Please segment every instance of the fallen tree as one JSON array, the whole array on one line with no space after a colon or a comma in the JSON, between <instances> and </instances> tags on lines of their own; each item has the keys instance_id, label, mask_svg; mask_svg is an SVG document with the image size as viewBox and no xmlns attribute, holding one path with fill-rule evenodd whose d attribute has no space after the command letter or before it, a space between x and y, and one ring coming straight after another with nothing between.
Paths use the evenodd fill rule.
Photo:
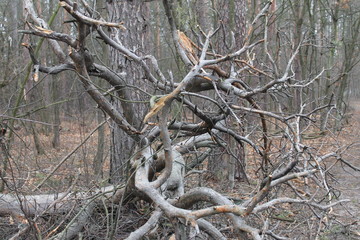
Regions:
<instances>
[{"instance_id":1,"label":"fallen tree","mask_svg":"<svg viewBox=\"0 0 360 240\"><path fill-rule=\"evenodd\" d=\"M178 239L194 239L202 234L214 239L226 239L230 235L244 238L261 239L266 235L278 239L285 239L276 233L278 221L270 220L271 210L286 204L305 206L315 213L319 228L330 208L346 200L333 201L326 179L326 171L321 164L328 158L341 157L336 151L320 156L302 141L302 130L311 124L317 113L330 105L309 109L303 101L298 113L288 114L261 109L254 97L265 93L275 96L293 88L302 89L312 84L321 74L304 82L294 82L293 65L301 45L295 47L283 65L275 61L268 50L267 28L268 10L273 1L268 1L252 21L242 47L224 55L217 54L211 46L211 40L218 32L221 27L202 35L203 45L196 50L189 43L190 39L175 27L172 1L163 0L163 4L168 20L173 39L179 55L187 67L187 71L179 83L164 74L153 56L142 56L124 46L117 36L124 27L122 23L107 22L84 2L81 6L68 0L59 0L60 5L72 16L77 26L76 36L50 30L45 21L38 16L31 0L24 0L24 5L31 21L26 22L29 29L20 32L46 38L59 59L59 64L51 67L41 65L30 45L25 43L37 71L49 74L58 74L64 71L74 71L90 96L113 121L136 142L136 148L130 157L131 173L126 185L97 188L84 192L72 191L71 187L67 192L44 195L23 195L18 192L0 195L0 215L12 215L26 223L12 239L16 238L35 228L38 220L48 214L64 214L76 212L67 222L50 230L50 239L72 239L82 231L99 206L110 207L132 201L147 201L152 212L147 222L128 235L126 239L140 239L148 234L164 219L170 222L172 230L164 234L172 234ZM232 151L224 136L228 136L241 146L246 146L259 160L261 173L257 184L241 203L236 203L224 195L208 187L185 188L186 172L192 172L187 166L194 168L209 156L207 151L217 145ZM150 94L150 108L143 121L148 125L142 129L138 129L129 123L127 114L118 110L107 98L108 93L115 90L125 97L125 101L131 101L131 96L123 86L122 76L103 65L89 60L86 39L93 35L118 51L135 63L144 73L145 78L161 95ZM241 135L242 117L243 112L258 117L260 123L246 135ZM175 101L181 104L185 110L196 116L193 121L179 120L171 112ZM282 140L272 144L268 126L272 120L279 122L280 132L276 137ZM269 61L258 65L250 55L255 49L262 47ZM249 85L244 79L244 73L265 76L268 81ZM322 191L303 191L294 185L293 180L300 180L308 187L310 181ZM114 88L106 91L97 88L93 80L94 76L108 82ZM195 161L194 150L205 154L203 160L186 165L185 156ZM212 106L212 112L193 103L192 98L198 98ZM222 221L223 214L229 219L224 230L217 221ZM260 38L254 37L257 28L264 28L264 35ZM111 28L116 38L111 38L103 28ZM238 102L232 102L226 98L237 98ZM198 50L196 57L188 54ZM59 42L65 43L66 48L62 48ZM243 105L238 104L240 100L247 103ZM37 235L44 236L42 232L38 230ZM225 64L232 67L222 69ZM271 148L278 150L271 154ZM206 95L207 90L213 93Z\"/></svg>"}]
</instances>

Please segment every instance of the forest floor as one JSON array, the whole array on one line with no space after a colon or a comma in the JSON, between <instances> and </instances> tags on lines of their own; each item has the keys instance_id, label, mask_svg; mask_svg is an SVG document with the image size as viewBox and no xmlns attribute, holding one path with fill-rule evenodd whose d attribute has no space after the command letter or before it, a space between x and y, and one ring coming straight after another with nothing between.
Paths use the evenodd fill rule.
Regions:
<instances>
[{"instance_id":1,"label":"forest floor","mask_svg":"<svg viewBox=\"0 0 360 240\"><path fill-rule=\"evenodd\" d=\"M337 193L338 191L340 199L349 199L350 201L334 208L332 214L339 222L338 226L334 225L332 232L329 232L329 239L360 239L360 101L351 101L352 115L349 124L345 127L337 140L347 144L353 144L342 152L342 157L353 166L357 168L357 170L353 169L345 164L338 164L333 167L330 172L333 176L333 182L332 186Z\"/></svg>"},{"instance_id":2,"label":"forest floor","mask_svg":"<svg viewBox=\"0 0 360 240\"><path fill-rule=\"evenodd\" d=\"M71 121L62 123L61 149L56 150L51 147L51 137L40 134L40 140L46 152L44 155L37 155L34 151L32 135L19 136L13 149L12 156L14 160L13 167L22 177L17 179L22 188L24 194L33 194L66 190L74 181L78 181L80 186L85 190L97 181L92 172L92 160L96 153L97 137L97 132L72 156L59 168L40 190L33 187L38 185L67 154L85 139L87 135L96 127L95 123L90 125L84 124L75 124ZM336 158L324 163L327 168L331 167L330 171L331 175L328 179L331 190L340 199L349 199L350 201L332 209L328 219L324 221L325 229L321 234L319 240L327 240L360 239L360 115L360 101L353 101L351 105L351 116L341 132L333 133L329 131L327 135L308 140L309 144L320 152L324 154L340 147L343 159L359 170L357 171L340 162L335 163ZM220 184L217 180L211 181L211 177L200 180L193 180L187 183L193 186L198 181L215 189L234 199L240 198L244 192L248 192L253 188L252 184L240 183L232 190L227 188L228 184ZM11 223L12 220L0 219L0 240L5 236L10 236L18 231L17 224ZM108 163L109 155L105 153L104 175L105 179L109 168ZM107 140L105 149L110 148ZM105 135L109 134L108 127ZM107 184L107 180L100 184ZM345 148L341 146L351 146ZM300 237L296 239L306 239Z\"/></svg>"}]
</instances>

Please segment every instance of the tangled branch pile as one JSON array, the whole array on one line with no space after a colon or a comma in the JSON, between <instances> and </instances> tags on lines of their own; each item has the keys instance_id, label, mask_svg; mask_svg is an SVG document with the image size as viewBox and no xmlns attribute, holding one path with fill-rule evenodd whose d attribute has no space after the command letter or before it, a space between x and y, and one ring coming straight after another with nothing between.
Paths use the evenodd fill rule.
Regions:
<instances>
[{"instance_id":1,"label":"tangled branch pile","mask_svg":"<svg viewBox=\"0 0 360 240\"><path fill-rule=\"evenodd\" d=\"M89 95L117 126L135 142L136 146L130 159L130 174L126 185L114 185L85 192L68 192L46 195L28 195L6 194L0 195L0 215L10 214L26 221L24 226L12 239L22 236L28 231L53 239L71 239L87 229L95 216L118 219L105 235L110 238L120 224L120 206L116 216L108 216L108 209L118 204L146 204L149 218L127 234L126 239L140 239L157 235L164 238L173 234L178 239L192 239L198 238L226 239L231 237L247 239L261 239L265 236L284 240L287 233L281 230L281 224L287 221L280 217L275 218L273 213L283 205L290 212L294 209L304 209L314 215L317 229L321 228L328 212L333 206L341 202L333 199L327 181L323 162L330 158L342 156L332 151L320 156L313 147L305 145L303 138L304 130L314 127L319 113L333 108L329 103L312 109L312 104L300 99L295 112L286 113L280 100L285 95L299 96L325 72L303 81L295 77L295 64L302 42L295 46L284 39L285 54L281 60L273 58L268 48L268 30L269 11L272 1L268 1L249 24L248 30L240 47L225 54L219 54L211 40L220 37L223 26L219 22L219 28L205 33L200 28L197 43L177 28L174 19L173 0L164 0L163 5L176 50L184 65L186 72L179 81L175 81L169 69L162 69L154 56L144 55L124 45L120 39L121 34L126 31L127 18L121 23L107 22L83 0L81 6L69 0L59 0L61 5L74 20L77 32L69 34L53 31L36 13L32 1L24 0L25 8L29 16L28 29L21 33L46 38L58 58L59 65L45 67L36 57L30 45L26 44L36 70L48 74L58 74L64 71L74 71ZM201 174L196 167L210 165L211 150L217 147L224 149L236 162L233 167L241 165L242 178L256 179L250 190L240 201L226 196L209 187L194 187L186 183L192 174ZM143 74L144 86L134 86L148 95L150 104L139 128L132 123L137 110L129 104L133 96L127 85L127 74L114 72L107 66L93 60L87 46L90 36L103 41L107 46L132 62ZM67 214L75 209L76 215L44 233L38 224L50 214ZM109 95L121 96L121 111L109 99ZM105 81L112 87L100 90L95 83L95 78ZM264 109L259 101L266 96L273 106ZM254 158L255 167L247 168L245 158ZM265 57L257 60L256 51L262 51ZM233 153L236 147L246 154L238 155ZM314 185L318 187L318 191L312 190Z\"/></svg>"}]
</instances>

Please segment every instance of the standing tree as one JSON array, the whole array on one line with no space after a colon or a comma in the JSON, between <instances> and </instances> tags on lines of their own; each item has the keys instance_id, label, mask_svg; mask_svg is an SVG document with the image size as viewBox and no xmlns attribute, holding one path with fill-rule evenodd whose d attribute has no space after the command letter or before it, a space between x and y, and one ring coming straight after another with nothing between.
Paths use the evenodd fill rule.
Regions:
<instances>
[{"instance_id":1,"label":"standing tree","mask_svg":"<svg viewBox=\"0 0 360 240\"><path fill-rule=\"evenodd\" d=\"M112 95L112 101L117 110L123 114L128 123L139 130L143 125L141 121L145 113L145 104L135 104L141 101L147 103L143 93L150 89L144 81L144 70L138 67L138 63L135 62L124 53L112 47L110 51L111 59L111 68L115 73L119 74L119 78L122 82L115 86L115 90ZM132 19L132 21L125 21L123 27L127 30L119 32L115 29L111 29L110 35L113 41L119 41L135 54L147 55L150 47L149 41L148 16L149 9L148 4L138 0L132 1L117 1L107 0L109 16L109 20L113 22L121 22L125 19ZM130 137L114 122L111 128L112 132L110 181L115 182L126 179L129 168L128 158L134 153L135 141Z\"/></svg>"}]
</instances>

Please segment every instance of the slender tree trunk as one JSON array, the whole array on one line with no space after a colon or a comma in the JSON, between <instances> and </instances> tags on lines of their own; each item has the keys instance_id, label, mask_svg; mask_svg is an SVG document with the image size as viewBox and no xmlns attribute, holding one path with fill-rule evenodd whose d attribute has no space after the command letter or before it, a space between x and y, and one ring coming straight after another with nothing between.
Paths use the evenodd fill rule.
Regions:
<instances>
[{"instance_id":1,"label":"slender tree trunk","mask_svg":"<svg viewBox=\"0 0 360 240\"><path fill-rule=\"evenodd\" d=\"M154 39L154 48L155 48L153 53L154 55L157 59L161 59L162 55L162 54L161 37L162 24L161 19L160 7L161 3L159 1L155 2L155 9L152 11L156 13L155 18L156 26L155 24Z\"/></svg>"},{"instance_id":2,"label":"slender tree trunk","mask_svg":"<svg viewBox=\"0 0 360 240\"><path fill-rule=\"evenodd\" d=\"M21 16L20 12L22 8L21 5L21 1L17 0L9 1L10 7L11 16L8 17L10 28L9 26L10 32L7 41L2 41L3 46L1 52L3 60L0 62L4 65L1 66L2 70L2 75L0 78L0 91L3 87L7 87L8 84L13 75L16 71L16 66L12 66L14 62L13 59L19 57L20 53L19 48L18 50L19 36L18 31L19 15ZM0 178L3 178L6 176L6 172L8 167L9 157L8 152L9 142L11 141L6 141L4 136L0 134ZM8 98L9 95L1 94L0 101L0 108L4 105L2 103L8 104L9 99ZM5 187L5 183L0 179L0 192L3 192ZM0 130L3 131L7 130L7 126L3 125L0 121ZM14 120L11 120L9 126L12 127Z\"/></svg>"},{"instance_id":3,"label":"slender tree trunk","mask_svg":"<svg viewBox=\"0 0 360 240\"><path fill-rule=\"evenodd\" d=\"M334 8L331 15L330 16L332 21L331 22L330 34L330 43L337 43L338 41L338 28L339 12L339 8L338 4L334 4ZM325 105L329 103L330 98L332 94L332 85L331 83L333 78L332 73L332 71L327 71L326 76L324 80L325 84L324 85L324 89L323 96L325 96L323 104ZM333 69L333 66L335 61L336 53L337 48L334 46L330 49L330 53L328 57L327 68L329 69ZM323 111L321 115L321 131L325 131L327 127L327 112Z\"/></svg>"},{"instance_id":4,"label":"slender tree trunk","mask_svg":"<svg viewBox=\"0 0 360 240\"><path fill-rule=\"evenodd\" d=\"M52 140L52 147L59 150L60 146L60 123L61 125L60 112L61 104L56 104L52 107L53 117L53 122L54 126L52 128L53 137ZM62 90L61 83L57 80L62 79L60 80L65 80L63 75L59 76L55 75L50 76L52 77L50 87L51 95L51 99L53 103L59 101L62 94ZM49 16L51 16L56 6L54 1L50 1L49 4ZM55 62L56 60L54 54L51 59L51 60Z\"/></svg>"},{"instance_id":5,"label":"slender tree trunk","mask_svg":"<svg viewBox=\"0 0 360 240\"><path fill-rule=\"evenodd\" d=\"M216 6L219 11L221 20L224 26L223 32L226 36L224 41L217 41L217 47L220 52L224 53L234 51L240 49L244 41L246 26L245 16L246 12L246 4L245 0L222 0L217 2ZM244 179L245 155L245 149L233 139L231 138L226 140L229 142L227 149L220 150L217 155L210 158L208 167L215 175L223 180L229 181L229 187L233 188L235 183L235 179ZM235 104L241 104L235 99L228 99ZM222 68L229 72L230 70L229 66L222 66ZM242 133L243 126L239 126L237 129ZM226 124L231 124L232 119Z\"/></svg>"},{"instance_id":6,"label":"slender tree trunk","mask_svg":"<svg viewBox=\"0 0 360 240\"><path fill-rule=\"evenodd\" d=\"M93 166L94 172L97 178L102 178L103 176L103 167L105 151L105 126L101 126L98 130L97 147L96 154L93 160ZM102 51L102 62L106 64L107 66L109 63L109 51L108 47L104 44L101 45ZM99 109L96 113L97 115L97 119L99 125L106 117L104 114L105 113ZM101 13L102 16L104 11L105 13L105 2L100 1L96 1L96 8L100 10L104 10ZM105 82L100 80L98 84L96 85L98 85L100 89L105 89Z\"/></svg>"},{"instance_id":7,"label":"slender tree trunk","mask_svg":"<svg viewBox=\"0 0 360 240\"><path fill-rule=\"evenodd\" d=\"M1 165L0 174L0 193L4 191L5 186L5 182L3 179L6 175L6 171L8 166L9 160L9 155L8 150L5 143L5 135L7 127L4 125L0 123L0 167Z\"/></svg>"},{"instance_id":8,"label":"slender tree trunk","mask_svg":"<svg viewBox=\"0 0 360 240\"><path fill-rule=\"evenodd\" d=\"M303 37L303 25L305 12L306 8L306 4L302 1L297 1L293 3L290 3L292 11L294 18L294 40L293 38L295 48L300 45ZM295 81L300 81L303 77L304 62L303 59L303 50L301 47L295 61ZM300 89L296 88L293 93L294 97L289 99L290 103L289 107L293 113L298 113L300 109L300 105L302 104L302 93Z\"/></svg>"},{"instance_id":9,"label":"slender tree trunk","mask_svg":"<svg viewBox=\"0 0 360 240\"><path fill-rule=\"evenodd\" d=\"M53 121L54 125L52 131L53 129L53 133L52 146L53 148L58 149L60 148L60 126L61 122L60 117L60 109L61 105L56 103L53 107L53 115L54 113ZM57 80L57 79L62 76L53 75L52 78L52 88L51 86L52 92L52 101L54 102L59 101L61 94L61 92L60 94L61 88L58 86L60 85Z\"/></svg>"},{"instance_id":10,"label":"slender tree trunk","mask_svg":"<svg viewBox=\"0 0 360 240\"><path fill-rule=\"evenodd\" d=\"M19 9L23 9L20 7L19 8L20 3L19 0L13 0L8 3L11 5L11 16L10 20L11 22L12 30L10 35L12 39L11 40L11 47L15 49L17 49L19 41L18 37L18 33L17 29L19 28L18 25L19 21L18 17ZM16 52L18 52L17 50Z\"/></svg>"},{"instance_id":11,"label":"slender tree trunk","mask_svg":"<svg viewBox=\"0 0 360 240\"><path fill-rule=\"evenodd\" d=\"M105 128L106 127L102 126L98 129L98 134L97 149L96 154L93 161L93 166L94 172L97 177L102 177L103 173L102 174L102 169L104 160L105 140ZM99 125L104 119L103 112L100 110L98 110L97 113L97 118Z\"/></svg>"},{"instance_id":12,"label":"slender tree trunk","mask_svg":"<svg viewBox=\"0 0 360 240\"><path fill-rule=\"evenodd\" d=\"M359 35L360 25L360 19L357 19L354 23L346 25L344 22L343 31L343 39L347 36L351 36L351 39L344 43L344 56L346 56L343 62L340 74L341 74L337 91L337 101L336 105L338 110L338 120L336 124L336 130L340 130L342 125L342 120L347 109L346 108L347 104L346 93L348 88L349 80L349 74L355 63L357 61L354 55L356 50L356 43Z\"/></svg>"}]
</instances>

